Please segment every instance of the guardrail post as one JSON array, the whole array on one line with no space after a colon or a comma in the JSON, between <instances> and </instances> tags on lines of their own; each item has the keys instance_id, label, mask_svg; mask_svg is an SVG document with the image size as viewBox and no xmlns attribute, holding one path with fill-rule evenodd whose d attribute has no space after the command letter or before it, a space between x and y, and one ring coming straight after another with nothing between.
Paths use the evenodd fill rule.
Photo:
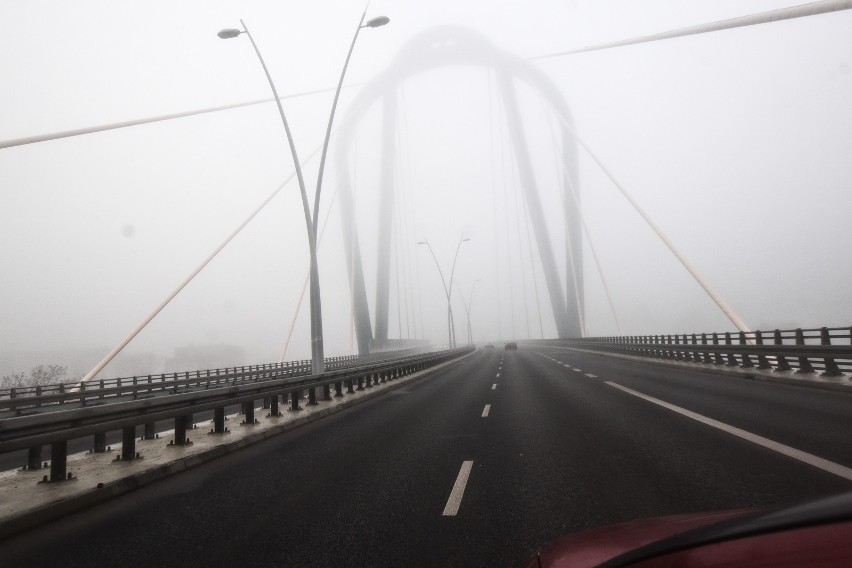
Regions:
<instances>
[{"instance_id":1,"label":"guardrail post","mask_svg":"<svg viewBox=\"0 0 852 568\"><path fill-rule=\"evenodd\" d=\"M67 470L67 440L64 440L51 443L50 481L53 482L66 480Z\"/></svg>"},{"instance_id":2,"label":"guardrail post","mask_svg":"<svg viewBox=\"0 0 852 568\"><path fill-rule=\"evenodd\" d=\"M714 359L713 364L719 365L723 365L725 362L720 351L716 350L713 353L713 357ZM719 346L719 340L718 333L713 332L712 337L712 341L714 346Z\"/></svg>"},{"instance_id":3,"label":"guardrail post","mask_svg":"<svg viewBox=\"0 0 852 568\"><path fill-rule=\"evenodd\" d=\"M135 444L136 444L136 426L129 426L122 429L122 448L120 458L121 461L132 461L136 456Z\"/></svg>"},{"instance_id":4,"label":"guardrail post","mask_svg":"<svg viewBox=\"0 0 852 568\"><path fill-rule=\"evenodd\" d=\"M347 394L354 394L355 391L354 386L354 380L350 378L346 381L347 389Z\"/></svg>"},{"instance_id":5,"label":"guardrail post","mask_svg":"<svg viewBox=\"0 0 852 568\"><path fill-rule=\"evenodd\" d=\"M291 401L291 410L296 411L301 410L299 403L300 391L294 391L290 393Z\"/></svg>"},{"instance_id":6,"label":"guardrail post","mask_svg":"<svg viewBox=\"0 0 852 568\"><path fill-rule=\"evenodd\" d=\"M741 354L741 359L742 361L740 365L743 368L750 368L754 367L749 355L747 352L743 351ZM739 334L739 344L742 346L746 346L747 344L745 333L741 331Z\"/></svg>"},{"instance_id":7,"label":"guardrail post","mask_svg":"<svg viewBox=\"0 0 852 568\"><path fill-rule=\"evenodd\" d=\"M815 371L806 355L802 355L798 357L799 363L799 367L796 373L806 374L807 373L814 373ZM803 332L801 328L797 328L795 331L795 344L798 346L804 346L805 342Z\"/></svg>"},{"instance_id":8,"label":"guardrail post","mask_svg":"<svg viewBox=\"0 0 852 568\"><path fill-rule=\"evenodd\" d=\"M308 399L308 404L312 406L318 404L316 394L316 387L315 387L308 389L308 395L309 401Z\"/></svg>"},{"instance_id":9,"label":"guardrail post","mask_svg":"<svg viewBox=\"0 0 852 568\"><path fill-rule=\"evenodd\" d=\"M152 440L157 438L155 422L148 422L144 424L143 440Z\"/></svg>"},{"instance_id":10,"label":"guardrail post","mask_svg":"<svg viewBox=\"0 0 852 568\"><path fill-rule=\"evenodd\" d=\"M729 352L727 355L727 366L738 366L739 364L733 352ZM732 346L732 340L730 332L725 332L725 346Z\"/></svg>"},{"instance_id":11,"label":"guardrail post","mask_svg":"<svg viewBox=\"0 0 852 568\"><path fill-rule=\"evenodd\" d=\"M93 447L92 451L95 453L104 453L106 450L106 432L99 432L94 434Z\"/></svg>"},{"instance_id":12,"label":"guardrail post","mask_svg":"<svg viewBox=\"0 0 852 568\"><path fill-rule=\"evenodd\" d=\"M327 384L322 386L323 392L323 400L328 401L332 400L332 397L330 393L330 385Z\"/></svg>"},{"instance_id":13,"label":"guardrail post","mask_svg":"<svg viewBox=\"0 0 852 568\"><path fill-rule=\"evenodd\" d=\"M225 423L225 407L215 407L214 410L213 427L212 433L219 434L223 434L226 432Z\"/></svg>"},{"instance_id":14,"label":"guardrail post","mask_svg":"<svg viewBox=\"0 0 852 568\"><path fill-rule=\"evenodd\" d=\"M701 357L700 353L697 348L698 340L697 336L693 333L691 336L691 344L693 348L691 352L691 357L688 358L688 360L699 363L701 362Z\"/></svg>"},{"instance_id":15,"label":"guardrail post","mask_svg":"<svg viewBox=\"0 0 852 568\"><path fill-rule=\"evenodd\" d=\"M783 354L778 354L776 357L777 367L776 365L775 371L787 371L791 369L790 365ZM774 345L778 346L783 345L783 342L780 330L776 328L773 333L774 339Z\"/></svg>"},{"instance_id":16,"label":"guardrail post","mask_svg":"<svg viewBox=\"0 0 852 568\"><path fill-rule=\"evenodd\" d=\"M703 362L706 364L713 364L713 360L712 353L708 350L704 352L703 357ZM706 348L708 344L708 339L706 333L702 333L701 338L701 344Z\"/></svg>"},{"instance_id":17,"label":"guardrail post","mask_svg":"<svg viewBox=\"0 0 852 568\"><path fill-rule=\"evenodd\" d=\"M25 468L28 470L32 470L41 469L42 465L42 454L43 448L42 444L37 446L33 446L28 449L27 467Z\"/></svg>"},{"instance_id":18,"label":"guardrail post","mask_svg":"<svg viewBox=\"0 0 852 568\"><path fill-rule=\"evenodd\" d=\"M829 377L838 376L843 376L833 357L827 356L824 359L825 371L820 375ZM826 327L822 327L820 330L821 345L826 346L831 346L831 340L829 332Z\"/></svg>"},{"instance_id":19,"label":"guardrail post","mask_svg":"<svg viewBox=\"0 0 852 568\"><path fill-rule=\"evenodd\" d=\"M758 351L758 364L757 369L768 369L772 367L765 355L762 351ZM757 330L755 333L755 341L757 346L763 346L764 344L761 331Z\"/></svg>"},{"instance_id":20,"label":"guardrail post","mask_svg":"<svg viewBox=\"0 0 852 568\"><path fill-rule=\"evenodd\" d=\"M279 409L279 396L277 394L270 397L270 412L268 416L273 417L278 417L282 415Z\"/></svg>"},{"instance_id":21,"label":"guardrail post","mask_svg":"<svg viewBox=\"0 0 852 568\"><path fill-rule=\"evenodd\" d=\"M182 446L187 445L189 441L186 434L187 426L187 419L186 415L179 415L174 418L174 439L168 445Z\"/></svg>"},{"instance_id":22,"label":"guardrail post","mask_svg":"<svg viewBox=\"0 0 852 568\"><path fill-rule=\"evenodd\" d=\"M343 393L343 381L339 381L335 383L335 397L340 397L344 396Z\"/></svg>"},{"instance_id":23,"label":"guardrail post","mask_svg":"<svg viewBox=\"0 0 852 568\"><path fill-rule=\"evenodd\" d=\"M242 403L242 410L245 417L244 421L240 424L254 425L258 422L255 417L255 410L254 401L250 401Z\"/></svg>"}]
</instances>

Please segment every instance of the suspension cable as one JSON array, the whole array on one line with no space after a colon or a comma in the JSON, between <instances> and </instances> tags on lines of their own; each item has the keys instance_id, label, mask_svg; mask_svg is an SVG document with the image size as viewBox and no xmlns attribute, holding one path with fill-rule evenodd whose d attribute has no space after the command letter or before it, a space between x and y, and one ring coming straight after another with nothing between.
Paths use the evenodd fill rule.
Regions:
<instances>
[{"instance_id":1,"label":"suspension cable","mask_svg":"<svg viewBox=\"0 0 852 568\"><path fill-rule=\"evenodd\" d=\"M725 30L735 28L774 22L822 14L837 11L852 9L852 0L822 0L816 2L718 21L677 29L651 35L634 37L622 40L594 45L572 50L536 56L529 58L534 60L582 53L625 46L658 41Z\"/></svg>"},{"instance_id":2,"label":"suspension cable","mask_svg":"<svg viewBox=\"0 0 852 568\"><path fill-rule=\"evenodd\" d=\"M670 238L663 232L661 227L654 222L649 215L627 191L592 150L581 139L572 125L560 115L556 114L560 121L570 132L578 142L595 162L618 190L658 236L696 281L717 305L729 320L741 331L746 332L751 331L747 325L709 284L706 280L688 260Z\"/></svg>"}]
</instances>

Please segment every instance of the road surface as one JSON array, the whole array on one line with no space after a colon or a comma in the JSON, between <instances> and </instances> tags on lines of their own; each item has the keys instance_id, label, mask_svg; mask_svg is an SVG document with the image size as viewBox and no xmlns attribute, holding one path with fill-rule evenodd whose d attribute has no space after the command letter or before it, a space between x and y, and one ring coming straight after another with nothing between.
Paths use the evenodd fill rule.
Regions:
<instances>
[{"instance_id":1,"label":"road surface","mask_svg":"<svg viewBox=\"0 0 852 568\"><path fill-rule=\"evenodd\" d=\"M463 566L519 566L543 544L566 533L640 517L748 507L770 507L852 490L852 419L852 394L752 381L578 353L555 347L524 346L516 351L484 349L460 363L357 406L107 504L0 543L0 557L7 566Z\"/></svg>"}]
</instances>

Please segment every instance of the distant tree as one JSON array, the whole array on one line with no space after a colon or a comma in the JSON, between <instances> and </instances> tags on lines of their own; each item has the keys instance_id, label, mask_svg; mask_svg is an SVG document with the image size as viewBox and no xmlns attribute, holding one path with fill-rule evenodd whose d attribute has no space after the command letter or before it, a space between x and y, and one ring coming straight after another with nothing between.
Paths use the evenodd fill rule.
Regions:
<instances>
[{"instance_id":1,"label":"distant tree","mask_svg":"<svg viewBox=\"0 0 852 568\"><path fill-rule=\"evenodd\" d=\"M0 382L0 388L15 388L43 386L73 381L73 379L66 377L67 371L67 367L59 365L37 365L31 369L29 374L21 372L3 376Z\"/></svg>"}]
</instances>

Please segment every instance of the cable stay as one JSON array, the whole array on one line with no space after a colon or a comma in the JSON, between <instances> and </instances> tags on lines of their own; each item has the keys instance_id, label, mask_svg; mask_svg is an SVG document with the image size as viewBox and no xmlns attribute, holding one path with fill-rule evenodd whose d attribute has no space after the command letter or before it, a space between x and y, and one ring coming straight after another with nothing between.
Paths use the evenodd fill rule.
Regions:
<instances>
[{"instance_id":1,"label":"cable stay","mask_svg":"<svg viewBox=\"0 0 852 568\"><path fill-rule=\"evenodd\" d=\"M811 16L844 10L852 9L852 0L822 0L816 2L718 21L682 28L645 36L639 36L622 40L599 44L576 49L531 57L531 60L550 58L652 42L737 28Z\"/></svg>"},{"instance_id":2,"label":"cable stay","mask_svg":"<svg viewBox=\"0 0 852 568\"><path fill-rule=\"evenodd\" d=\"M680 262L739 331L747 332L751 331L747 325L720 296L690 262L670 238L664 233L662 229L627 191L592 150L584 142L578 135L573 126L557 114L561 123L574 137L577 142L588 154L619 191Z\"/></svg>"}]
</instances>

